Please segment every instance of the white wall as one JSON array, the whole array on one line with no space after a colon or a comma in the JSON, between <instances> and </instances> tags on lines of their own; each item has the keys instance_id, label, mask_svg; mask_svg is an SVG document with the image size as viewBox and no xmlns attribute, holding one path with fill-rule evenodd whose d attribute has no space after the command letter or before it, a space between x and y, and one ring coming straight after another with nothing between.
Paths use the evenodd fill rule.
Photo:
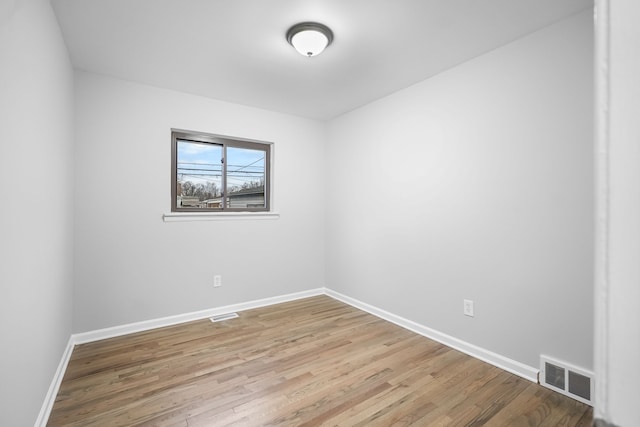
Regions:
<instances>
[{"instance_id":1,"label":"white wall","mask_svg":"<svg viewBox=\"0 0 640 427\"><path fill-rule=\"evenodd\" d=\"M640 106L640 84L638 80L640 73L640 4L634 0L598 0L597 7L598 61L596 65L598 89L598 232L596 336L595 350L598 391L595 413L596 417L619 426L640 426L640 415L638 411L640 374L638 367L640 356L640 258L640 124L638 117Z\"/></svg>"},{"instance_id":2,"label":"white wall","mask_svg":"<svg viewBox=\"0 0 640 427\"><path fill-rule=\"evenodd\" d=\"M74 332L80 332L316 288L324 286L323 160L325 131L323 123L79 72L76 77L77 169L75 305ZM281 216L276 220L187 222L164 223L161 214L170 211L170 128L177 128L274 142L274 206ZM214 274L222 274L223 287L212 288Z\"/></svg>"},{"instance_id":3,"label":"white wall","mask_svg":"<svg viewBox=\"0 0 640 427\"><path fill-rule=\"evenodd\" d=\"M36 419L71 332L73 251L73 73L57 22L47 0L13 0L0 3L0 130L2 151L0 155L0 190L3 201L0 214L0 336L2 341L0 355L0 426L31 426Z\"/></svg>"},{"instance_id":4,"label":"white wall","mask_svg":"<svg viewBox=\"0 0 640 427\"><path fill-rule=\"evenodd\" d=\"M541 353L592 369L593 275L593 134L592 127L593 95L592 12L587 11L331 121L327 154L327 287L481 347L535 367ZM464 298L475 300L476 317L463 317Z\"/></svg>"}]
</instances>

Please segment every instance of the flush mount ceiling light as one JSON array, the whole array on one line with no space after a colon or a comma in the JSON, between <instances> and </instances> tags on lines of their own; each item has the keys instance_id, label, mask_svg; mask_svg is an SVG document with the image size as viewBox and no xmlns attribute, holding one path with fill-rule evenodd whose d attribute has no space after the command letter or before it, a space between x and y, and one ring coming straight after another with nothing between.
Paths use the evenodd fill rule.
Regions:
<instances>
[{"instance_id":1,"label":"flush mount ceiling light","mask_svg":"<svg viewBox=\"0 0 640 427\"><path fill-rule=\"evenodd\" d=\"M302 55L310 57L318 55L328 46L333 42L333 33L328 27L322 24L313 22L303 22L295 25L288 30L286 36L289 43Z\"/></svg>"}]
</instances>

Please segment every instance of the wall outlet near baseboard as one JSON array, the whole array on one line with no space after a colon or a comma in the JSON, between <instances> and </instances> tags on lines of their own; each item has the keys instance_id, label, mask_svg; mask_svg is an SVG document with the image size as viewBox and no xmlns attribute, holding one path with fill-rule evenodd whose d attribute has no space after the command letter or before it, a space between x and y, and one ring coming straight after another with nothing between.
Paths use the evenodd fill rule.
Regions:
<instances>
[{"instance_id":1,"label":"wall outlet near baseboard","mask_svg":"<svg viewBox=\"0 0 640 427\"><path fill-rule=\"evenodd\" d=\"M471 317L474 317L474 302L471 300L464 299L463 301L464 305L463 311L464 315Z\"/></svg>"},{"instance_id":2,"label":"wall outlet near baseboard","mask_svg":"<svg viewBox=\"0 0 640 427\"><path fill-rule=\"evenodd\" d=\"M222 280L221 275L215 275L214 277L214 281L213 286L216 287L221 287L222 285Z\"/></svg>"}]
</instances>

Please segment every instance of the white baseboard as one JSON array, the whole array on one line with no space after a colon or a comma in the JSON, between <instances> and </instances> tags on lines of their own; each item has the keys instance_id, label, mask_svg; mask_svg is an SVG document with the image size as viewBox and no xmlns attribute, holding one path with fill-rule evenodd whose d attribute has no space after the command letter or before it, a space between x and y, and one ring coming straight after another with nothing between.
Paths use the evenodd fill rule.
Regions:
<instances>
[{"instance_id":1,"label":"white baseboard","mask_svg":"<svg viewBox=\"0 0 640 427\"><path fill-rule=\"evenodd\" d=\"M169 326L219 315L227 313L252 309L319 295L325 294L323 287L316 289L289 294L225 306L155 319L101 329L82 333L74 334L75 344L81 344L114 337L145 331L152 329Z\"/></svg>"},{"instance_id":2,"label":"white baseboard","mask_svg":"<svg viewBox=\"0 0 640 427\"><path fill-rule=\"evenodd\" d=\"M536 383L538 382L538 369L527 365L456 338L386 311L329 289L325 288L326 295L381 318L418 334L426 337L450 347L509 372Z\"/></svg>"},{"instance_id":3,"label":"white baseboard","mask_svg":"<svg viewBox=\"0 0 640 427\"><path fill-rule=\"evenodd\" d=\"M49 388L39 414L33 427L45 427L48 421L54 403L63 378L72 353L75 345L73 335L71 335L68 342Z\"/></svg>"}]
</instances>

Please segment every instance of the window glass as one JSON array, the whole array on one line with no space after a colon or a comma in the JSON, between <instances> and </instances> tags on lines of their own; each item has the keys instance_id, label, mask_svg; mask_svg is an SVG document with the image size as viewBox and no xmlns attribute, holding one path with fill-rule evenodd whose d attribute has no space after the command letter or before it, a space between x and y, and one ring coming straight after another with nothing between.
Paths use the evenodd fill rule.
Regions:
<instances>
[{"instance_id":1,"label":"window glass","mask_svg":"<svg viewBox=\"0 0 640 427\"><path fill-rule=\"evenodd\" d=\"M266 151L245 148L231 147L227 147L226 153L227 169L226 191L227 197L227 207L236 208L265 208L265 176L266 170L265 157Z\"/></svg>"},{"instance_id":2,"label":"window glass","mask_svg":"<svg viewBox=\"0 0 640 427\"><path fill-rule=\"evenodd\" d=\"M176 208L195 208L220 207L222 192L222 169L223 147L219 145L182 140L177 140L177 171Z\"/></svg>"}]
</instances>

